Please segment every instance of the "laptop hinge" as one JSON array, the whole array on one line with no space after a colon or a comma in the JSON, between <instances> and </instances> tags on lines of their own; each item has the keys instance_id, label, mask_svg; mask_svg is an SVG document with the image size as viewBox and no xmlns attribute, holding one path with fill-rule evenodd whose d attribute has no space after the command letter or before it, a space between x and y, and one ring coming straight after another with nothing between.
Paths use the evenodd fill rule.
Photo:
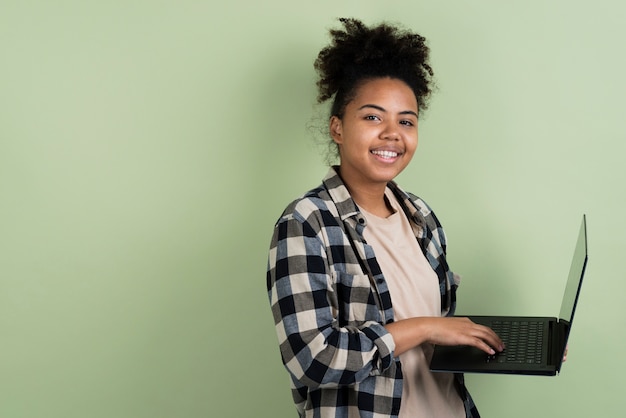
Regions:
<instances>
[{"instance_id":1,"label":"laptop hinge","mask_svg":"<svg viewBox=\"0 0 626 418\"><path fill-rule=\"evenodd\" d=\"M562 364L562 358L564 354L569 330L569 324L565 321L561 319L556 322L551 322L551 324L554 328L553 332L555 333L556 337L555 341L557 346L549 348L550 358L550 364L556 366L558 372L559 372Z\"/></svg>"}]
</instances>

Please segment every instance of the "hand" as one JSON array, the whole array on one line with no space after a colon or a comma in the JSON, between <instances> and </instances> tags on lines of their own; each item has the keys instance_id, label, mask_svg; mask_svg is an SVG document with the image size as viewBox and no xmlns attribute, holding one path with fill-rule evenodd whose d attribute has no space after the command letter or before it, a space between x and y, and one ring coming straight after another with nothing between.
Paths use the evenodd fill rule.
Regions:
<instances>
[{"instance_id":1,"label":"hand","mask_svg":"<svg viewBox=\"0 0 626 418\"><path fill-rule=\"evenodd\" d=\"M469 318L447 317L415 317L391 323L385 326L392 335L396 345L395 354L399 355L410 349L426 342L441 345L466 345L475 347L491 355L504 350L504 345L501 339L488 327L474 323Z\"/></svg>"},{"instance_id":2,"label":"hand","mask_svg":"<svg viewBox=\"0 0 626 418\"><path fill-rule=\"evenodd\" d=\"M475 323L468 318L448 317L442 317L440 318L429 318L432 322L429 335L428 342L440 345L465 345L475 347L491 355L504 350L504 344L495 332L488 327L481 325Z\"/></svg>"}]
</instances>

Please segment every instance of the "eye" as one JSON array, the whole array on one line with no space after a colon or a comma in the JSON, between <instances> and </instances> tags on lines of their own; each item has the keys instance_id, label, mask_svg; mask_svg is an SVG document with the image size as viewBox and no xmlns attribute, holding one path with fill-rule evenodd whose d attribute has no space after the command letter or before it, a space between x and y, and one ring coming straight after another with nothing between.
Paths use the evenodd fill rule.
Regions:
<instances>
[{"instance_id":1,"label":"eye","mask_svg":"<svg viewBox=\"0 0 626 418\"><path fill-rule=\"evenodd\" d=\"M407 126L413 126L416 124L411 120L402 120L401 119L400 124Z\"/></svg>"},{"instance_id":2,"label":"eye","mask_svg":"<svg viewBox=\"0 0 626 418\"><path fill-rule=\"evenodd\" d=\"M363 119L371 121L377 121L381 119L376 115L367 115L363 117L365 118Z\"/></svg>"}]
</instances>

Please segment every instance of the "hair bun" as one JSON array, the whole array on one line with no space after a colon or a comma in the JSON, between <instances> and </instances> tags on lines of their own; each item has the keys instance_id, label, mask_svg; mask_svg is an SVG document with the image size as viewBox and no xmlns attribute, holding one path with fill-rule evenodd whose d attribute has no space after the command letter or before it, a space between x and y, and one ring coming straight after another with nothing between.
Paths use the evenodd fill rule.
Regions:
<instances>
[{"instance_id":1,"label":"hair bun","mask_svg":"<svg viewBox=\"0 0 626 418\"><path fill-rule=\"evenodd\" d=\"M385 23L369 28L359 20L351 18L340 18L343 29L330 29L331 43L320 51L314 65L319 77L317 83L319 104L339 94L344 102L339 105L335 104L333 108L342 109L360 81L367 78L384 77L398 78L406 82L414 92L420 109L425 109L427 105L426 101L431 91L432 69L428 63L429 51L424 38L418 34Z\"/></svg>"}]
</instances>

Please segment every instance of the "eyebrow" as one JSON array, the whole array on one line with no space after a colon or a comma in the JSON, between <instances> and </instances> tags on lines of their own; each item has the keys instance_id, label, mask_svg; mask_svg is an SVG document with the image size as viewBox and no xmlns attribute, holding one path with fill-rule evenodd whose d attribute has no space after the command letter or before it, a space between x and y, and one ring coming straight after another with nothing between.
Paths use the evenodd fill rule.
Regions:
<instances>
[{"instance_id":1,"label":"eyebrow","mask_svg":"<svg viewBox=\"0 0 626 418\"><path fill-rule=\"evenodd\" d=\"M372 108L378 110L382 112L387 112L387 110L380 106L373 104L366 104L362 106L357 109L360 110L367 108ZM410 110L405 110L400 112L397 114L404 115L413 115L418 118L418 114L414 111Z\"/></svg>"}]
</instances>

